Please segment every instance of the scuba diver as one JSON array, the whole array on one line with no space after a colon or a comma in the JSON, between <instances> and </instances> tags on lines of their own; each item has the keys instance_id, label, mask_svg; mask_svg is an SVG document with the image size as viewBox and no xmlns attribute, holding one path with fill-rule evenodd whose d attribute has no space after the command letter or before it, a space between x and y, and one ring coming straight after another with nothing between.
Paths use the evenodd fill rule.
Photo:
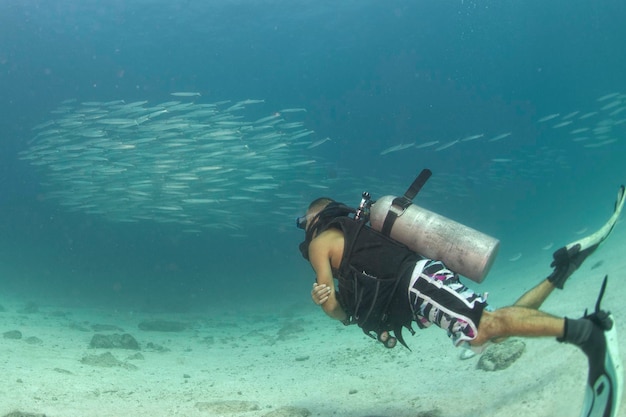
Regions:
<instances>
[{"instance_id":1,"label":"scuba diver","mask_svg":"<svg viewBox=\"0 0 626 417\"><path fill-rule=\"evenodd\" d=\"M367 334L389 348L395 347L398 342L408 348L402 336L403 327L413 333L412 322L422 329L434 324L446 331L453 344L481 352L491 342L500 342L511 336L530 337L555 337L559 341L573 344L581 348L589 360L589 385L586 400L587 416L613 416L620 404L622 371L616 344L614 318L599 307L606 283L605 278L595 311L577 319L553 316L538 309L555 288L562 289L567 280L610 234L616 222L624 202L624 186L621 186L613 217L597 232L554 252L553 272L536 286L524 294L511 306L495 309L488 306L486 295L476 293L462 283L457 272L450 270L444 261L423 256L419 249L394 239L388 228L384 233L368 224L372 203L367 192L357 210L324 196L311 202L305 215L297 219L297 226L305 231L305 240L299 245L302 256L310 262L316 276L311 293L312 300L330 317L346 325L357 324ZM385 215L399 218L407 208L416 208L410 202L423 183L414 191L396 199L400 207L384 209ZM598 411L598 392L604 392L603 409L607 413ZM411 228L429 227L428 222L403 226ZM609 390L597 386L605 383L612 386Z\"/></svg>"}]
</instances>

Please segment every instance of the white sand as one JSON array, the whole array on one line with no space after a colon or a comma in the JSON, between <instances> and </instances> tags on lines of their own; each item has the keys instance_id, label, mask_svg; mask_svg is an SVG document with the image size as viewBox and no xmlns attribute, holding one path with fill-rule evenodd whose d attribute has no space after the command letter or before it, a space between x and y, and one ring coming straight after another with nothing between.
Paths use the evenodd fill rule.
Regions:
<instances>
[{"instance_id":1,"label":"white sand","mask_svg":"<svg viewBox=\"0 0 626 417\"><path fill-rule=\"evenodd\" d=\"M581 407L586 376L586 358L575 347L558 343L552 339L526 339L525 354L508 369L492 372L476 369L477 357L462 361L458 358L461 350L453 347L444 332L434 327L406 338L413 351L402 348L387 350L365 336L354 326L346 328L326 318L304 293L300 300L291 300L274 311L245 312L238 316L232 311L208 311L203 315L154 315L129 312L62 308L62 302L40 301L40 312L30 314L16 313L27 300L0 300L7 311L0 314L0 331L21 330L24 340L0 339L0 417L14 410L43 413L49 416L262 416L280 407L291 406L309 409L312 416L458 417L535 416L577 416ZM579 317L586 306L592 309L603 274L610 274L609 288L603 304L617 316L623 357L626 353L626 286L623 281L626 264L624 232L620 230L586 263L561 292L556 292L544 307L553 313ZM136 351L88 349L93 331L86 332L70 327L72 323L88 327L93 324L115 324L136 337L142 347L143 360L127 360L138 369L95 367L79 362L85 356L110 351L117 359L124 361ZM495 305L507 305L546 273L546 265L537 266L524 263L522 257L509 272L517 276L516 281L493 274L477 289L490 291L490 302ZM179 333L146 332L136 328L141 321L156 318L191 322L195 328ZM259 410L233 413L215 413L201 409L197 404L220 400L252 401L258 404ZM146 346L151 342L167 347L170 352L158 352ZM24 339L33 336L42 339L42 345L28 344ZM287 338L279 338L280 330L292 329ZM589 270L598 260L605 260L600 267ZM65 317L51 314L56 311L67 312ZM620 415L626 415L626 406L622 404ZM292 302L303 304L294 308ZM503 286L502 282L517 283Z\"/></svg>"}]
</instances>

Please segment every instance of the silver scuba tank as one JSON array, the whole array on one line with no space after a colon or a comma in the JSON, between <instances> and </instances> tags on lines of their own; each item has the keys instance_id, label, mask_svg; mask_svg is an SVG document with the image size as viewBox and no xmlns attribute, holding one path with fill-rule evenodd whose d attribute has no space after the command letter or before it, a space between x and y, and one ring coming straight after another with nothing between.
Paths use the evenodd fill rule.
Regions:
<instances>
[{"instance_id":1,"label":"silver scuba tank","mask_svg":"<svg viewBox=\"0 0 626 417\"><path fill-rule=\"evenodd\" d=\"M383 196L371 205L369 219L373 229L382 232L384 224L389 212L397 216L389 232L390 237L404 244L416 253L428 258L442 261L449 269L474 281L480 283L484 279L495 260L499 247L499 240L467 226L418 206L412 203L405 207L393 205L395 196Z\"/></svg>"}]
</instances>

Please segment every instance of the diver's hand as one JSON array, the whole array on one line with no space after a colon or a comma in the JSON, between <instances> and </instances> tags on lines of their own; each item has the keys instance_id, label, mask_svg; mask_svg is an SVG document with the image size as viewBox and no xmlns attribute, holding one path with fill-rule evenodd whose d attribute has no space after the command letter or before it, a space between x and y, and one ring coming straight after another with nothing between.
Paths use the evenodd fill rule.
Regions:
<instances>
[{"instance_id":1,"label":"diver's hand","mask_svg":"<svg viewBox=\"0 0 626 417\"><path fill-rule=\"evenodd\" d=\"M325 284L321 284L314 283L311 293L311 296L315 304L320 305L324 304L329 298L331 291L330 287Z\"/></svg>"}]
</instances>

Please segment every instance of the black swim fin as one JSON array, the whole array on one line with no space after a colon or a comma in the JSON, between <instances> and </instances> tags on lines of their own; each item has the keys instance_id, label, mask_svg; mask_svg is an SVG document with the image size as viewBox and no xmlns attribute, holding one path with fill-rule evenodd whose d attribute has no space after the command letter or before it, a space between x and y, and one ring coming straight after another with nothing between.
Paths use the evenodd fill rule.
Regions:
<instances>
[{"instance_id":1,"label":"black swim fin","mask_svg":"<svg viewBox=\"0 0 626 417\"><path fill-rule=\"evenodd\" d=\"M412 351L411 350L405 341L403 336L402 334L403 326L399 326L394 329L393 330L395 338L406 348L410 351ZM415 333L413 329L412 329L409 324L408 328L412 335Z\"/></svg>"},{"instance_id":2,"label":"black swim fin","mask_svg":"<svg viewBox=\"0 0 626 417\"><path fill-rule=\"evenodd\" d=\"M581 417L617 417L621 400L623 388L623 366L620 358L614 317L610 313L600 309L600 304L606 285L607 277L605 277L599 297L596 304L594 314L585 314L584 318L594 323L592 333L588 341L581 346L588 358L589 369L588 378Z\"/></svg>"},{"instance_id":3,"label":"black swim fin","mask_svg":"<svg viewBox=\"0 0 626 417\"><path fill-rule=\"evenodd\" d=\"M562 289L566 280L578 269L585 259L595 251L598 247L611 233L619 217L626 200L625 189L624 185L621 185L618 192L613 214L609 220L598 230L592 234L558 249L553 254L553 261L550 266L554 267L554 271L546 278L558 288Z\"/></svg>"}]
</instances>

